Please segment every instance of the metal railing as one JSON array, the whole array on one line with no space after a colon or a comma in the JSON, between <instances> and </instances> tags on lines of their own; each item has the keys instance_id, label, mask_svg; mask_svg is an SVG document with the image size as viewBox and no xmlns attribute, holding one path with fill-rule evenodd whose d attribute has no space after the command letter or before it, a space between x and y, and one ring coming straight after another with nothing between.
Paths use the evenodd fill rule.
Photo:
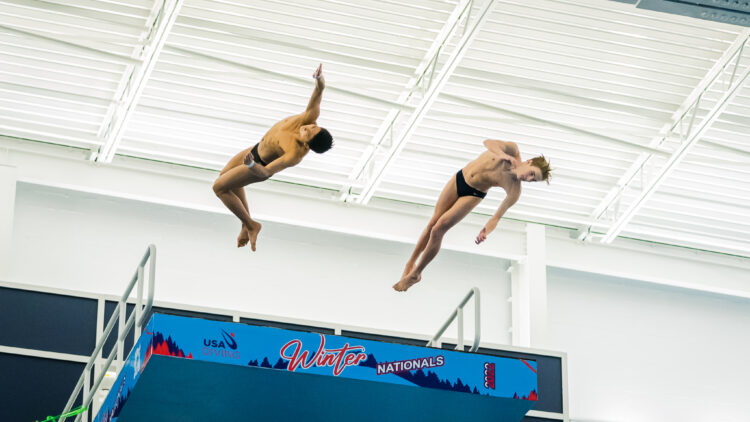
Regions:
<instances>
[{"instance_id":1,"label":"metal railing","mask_svg":"<svg viewBox=\"0 0 750 422\"><path fill-rule=\"evenodd\" d=\"M457 327L458 333L456 350L464 351L463 314L463 308L472 296L474 297L475 322L474 341L472 346L469 352L476 352L479 347L481 330L480 321L480 292L478 288L474 286L462 300L443 325L427 344L428 347L437 347L439 339L454 320L457 319Z\"/></svg>"},{"instance_id":2,"label":"metal railing","mask_svg":"<svg viewBox=\"0 0 750 422\"><path fill-rule=\"evenodd\" d=\"M156 254L156 249L155 245L149 245L124 293L118 302L108 322L69 399L62 413L64 415L70 411L75 401L83 388L83 399L82 406L88 408L94 396L116 355L120 363L120 370L125 360L124 351L124 341L135 324L134 341L133 345L137 343L142 328L153 304ZM109 338L114 326L119 320L116 346L112 348L103 367L99 370L94 385L90 388L90 381L91 371L104 345ZM135 308L126 320L127 302L133 289L137 285L136 301ZM147 261L149 265L149 277L148 296L144 306L143 301L144 271ZM79 422L85 413L88 420L89 411L77 415L75 422ZM67 417L61 416L58 422L64 422Z\"/></svg>"}]
</instances>

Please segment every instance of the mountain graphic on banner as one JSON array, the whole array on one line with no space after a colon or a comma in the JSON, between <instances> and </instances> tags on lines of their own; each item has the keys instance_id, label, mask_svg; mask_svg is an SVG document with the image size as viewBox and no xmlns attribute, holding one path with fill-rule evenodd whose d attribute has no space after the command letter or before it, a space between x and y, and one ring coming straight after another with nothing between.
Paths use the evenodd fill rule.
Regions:
<instances>
[{"instance_id":1,"label":"mountain graphic on banner","mask_svg":"<svg viewBox=\"0 0 750 422\"><path fill-rule=\"evenodd\" d=\"M192 359L193 357L191 353L186 356L184 352L171 337L164 338L163 334L159 332L155 332L152 338L147 352L147 356L152 354L170 356Z\"/></svg>"},{"instance_id":2,"label":"mountain graphic on banner","mask_svg":"<svg viewBox=\"0 0 750 422\"><path fill-rule=\"evenodd\" d=\"M537 401L538 399L537 393L536 390L532 390L529 394L528 396L523 396L519 398L522 400ZM514 399L519 399L518 393L514 393Z\"/></svg>"},{"instance_id":3,"label":"mountain graphic on banner","mask_svg":"<svg viewBox=\"0 0 750 422\"><path fill-rule=\"evenodd\" d=\"M271 365L267 357L264 357L263 361L259 365L258 360L252 360L248 362L248 366L260 367L276 369L288 369L288 361L279 358L276 363L277 364Z\"/></svg>"}]
</instances>

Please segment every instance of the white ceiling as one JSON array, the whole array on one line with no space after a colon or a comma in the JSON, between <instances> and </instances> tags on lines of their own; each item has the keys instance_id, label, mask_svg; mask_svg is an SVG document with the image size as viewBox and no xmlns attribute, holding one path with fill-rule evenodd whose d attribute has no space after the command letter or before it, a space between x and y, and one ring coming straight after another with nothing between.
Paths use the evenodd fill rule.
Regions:
<instances>
[{"instance_id":1,"label":"white ceiling","mask_svg":"<svg viewBox=\"0 0 750 422\"><path fill-rule=\"evenodd\" d=\"M743 79L750 67L750 46L741 49L749 34L745 28L636 9L632 5L602 0L419 0L184 0L0 0L0 135L90 149L100 162L110 161L103 152L217 170L236 152L255 143L276 120L303 111L313 86L309 74L322 61L327 82L320 124L331 131L337 144L329 153L307 157L301 165L277 175L277 180L340 192L338 200L367 202L370 197L432 205L447 179L482 150L482 140L492 138L516 141L525 159L544 152L553 165L552 184L527 184L521 200L506 215L510 218L578 229L581 237L596 240L615 235L741 255L750 257L750 83ZM504 196L494 190L476 211L491 214ZM682 138L668 129L684 115L682 127L694 121L693 132ZM693 120L692 105L705 88Z\"/></svg>"}]
</instances>

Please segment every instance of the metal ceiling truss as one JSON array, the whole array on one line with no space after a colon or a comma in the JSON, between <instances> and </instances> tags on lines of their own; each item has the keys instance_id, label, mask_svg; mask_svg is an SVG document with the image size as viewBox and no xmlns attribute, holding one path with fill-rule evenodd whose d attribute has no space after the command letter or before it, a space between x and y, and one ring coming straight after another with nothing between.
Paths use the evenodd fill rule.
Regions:
<instances>
[{"instance_id":1,"label":"metal ceiling truss","mask_svg":"<svg viewBox=\"0 0 750 422\"><path fill-rule=\"evenodd\" d=\"M660 185L708 130L738 92L750 73L750 65L738 76L742 54L750 39L750 30L743 30L737 38L673 115L672 119L651 142L649 147L657 148L669 141L678 140L680 144L671 154L662 166L658 164L663 158L651 153L642 154L620 179L617 184L600 203L591 215L589 224L578 231L578 240L585 240L597 235L592 231L595 226L610 226L607 232L602 238L602 242L609 243L618 235ZM702 103L706 102L705 98L709 92L714 93L719 92L721 97L703 118L699 125L694 127ZM620 211L622 198L628 196L636 196L624 212Z\"/></svg>"},{"instance_id":2,"label":"metal ceiling truss","mask_svg":"<svg viewBox=\"0 0 750 422\"><path fill-rule=\"evenodd\" d=\"M470 12L473 6L473 2L469 2L459 15L455 25L450 26L451 30L446 35L448 39L458 32L460 18L465 15L466 23L458 42L436 77L434 74L440 61L441 48L437 48L431 60L423 61L429 64L423 72L424 76L420 77L415 88L420 88L424 91L414 111L402 125L397 122L399 114L394 115L390 122L381 125L382 133L380 139L372 149L367 152L368 159L357 167L365 170L360 172L358 183L363 183L363 188L355 200L358 203L368 203L390 167L403 149L407 141L417 128L444 87L489 16L496 0L485 0L472 23ZM378 150L379 147L387 150L381 155ZM417 99L416 95L408 94L409 99ZM394 130L401 132L394 137ZM429 73L430 77L425 77Z\"/></svg>"},{"instance_id":3,"label":"metal ceiling truss","mask_svg":"<svg viewBox=\"0 0 750 422\"><path fill-rule=\"evenodd\" d=\"M110 106L106 117L99 131L98 135L102 142L102 146L93 158L98 162L108 163L112 161L125 131L126 125L132 114L155 66L169 34L178 16L184 0L157 0L149 18L150 24L141 36L142 43L133 55L137 63L128 67L116 91L117 97Z\"/></svg>"},{"instance_id":4,"label":"metal ceiling truss","mask_svg":"<svg viewBox=\"0 0 750 422\"><path fill-rule=\"evenodd\" d=\"M405 105L424 94L433 82L435 71L439 61L440 55L445 53L446 44L460 32L464 33L469 23L471 10L474 5L474 0L461 0L456 6L416 69L413 75L398 98L397 103ZM371 172L375 157L385 147L390 146L394 128L402 114L402 108L391 108L359 160L350 173L349 178L350 183L342 188L340 200L347 201L352 199L351 191L354 185L363 178L367 169ZM460 30L462 21L464 22L463 31Z\"/></svg>"}]
</instances>

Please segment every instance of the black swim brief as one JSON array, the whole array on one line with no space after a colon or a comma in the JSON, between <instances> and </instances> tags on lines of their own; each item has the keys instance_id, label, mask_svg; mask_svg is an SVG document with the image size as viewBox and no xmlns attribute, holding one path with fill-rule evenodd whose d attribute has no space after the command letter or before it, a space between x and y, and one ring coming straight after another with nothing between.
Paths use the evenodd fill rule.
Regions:
<instances>
[{"instance_id":1,"label":"black swim brief","mask_svg":"<svg viewBox=\"0 0 750 422\"><path fill-rule=\"evenodd\" d=\"M459 170L456 175L457 194L459 198L465 196L474 196L480 198L484 198L487 193L477 190L466 183L462 170Z\"/></svg>"},{"instance_id":2,"label":"black swim brief","mask_svg":"<svg viewBox=\"0 0 750 422\"><path fill-rule=\"evenodd\" d=\"M259 143L252 148L251 153L255 162L264 166L267 166L267 163L266 163L261 159L258 151Z\"/></svg>"}]
</instances>

